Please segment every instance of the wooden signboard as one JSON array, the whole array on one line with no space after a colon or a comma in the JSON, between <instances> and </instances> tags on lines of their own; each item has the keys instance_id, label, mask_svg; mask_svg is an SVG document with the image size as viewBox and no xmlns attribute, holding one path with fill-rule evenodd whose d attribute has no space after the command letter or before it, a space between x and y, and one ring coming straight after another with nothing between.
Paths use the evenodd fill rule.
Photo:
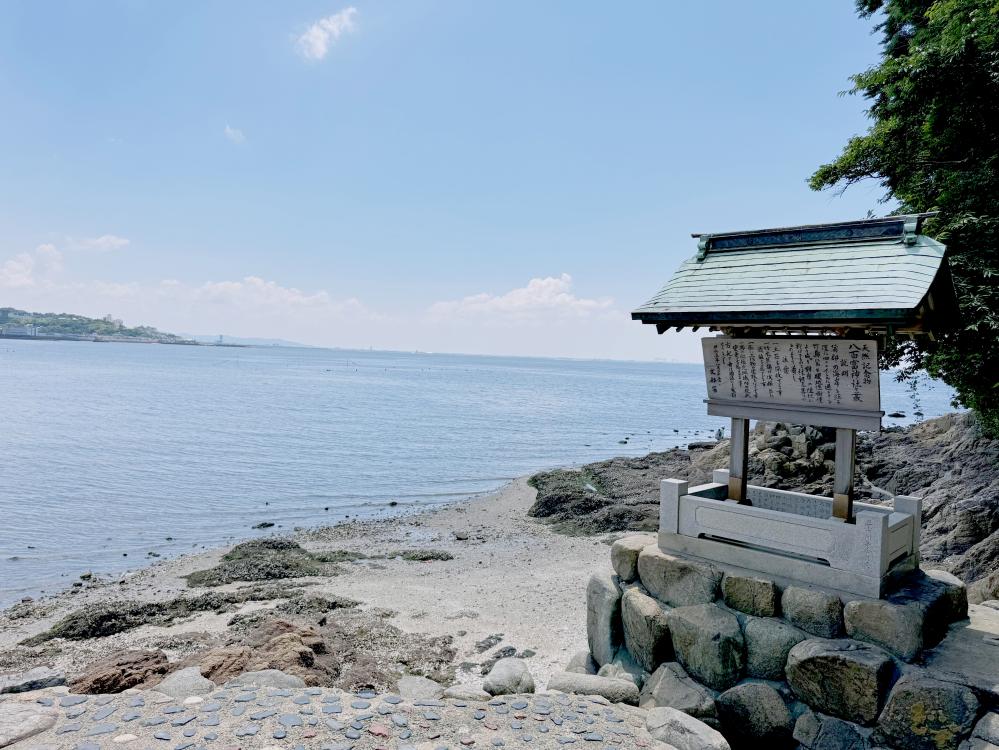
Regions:
<instances>
[{"instance_id":1,"label":"wooden signboard","mask_svg":"<svg viewBox=\"0 0 999 750\"><path fill-rule=\"evenodd\" d=\"M796 424L870 430L880 430L881 418L877 343L873 340L823 337L795 337L735 338L719 336L703 338L702 342L708 398L708 413L712 415L785 422Z\"/></svg>"}]
</instances>

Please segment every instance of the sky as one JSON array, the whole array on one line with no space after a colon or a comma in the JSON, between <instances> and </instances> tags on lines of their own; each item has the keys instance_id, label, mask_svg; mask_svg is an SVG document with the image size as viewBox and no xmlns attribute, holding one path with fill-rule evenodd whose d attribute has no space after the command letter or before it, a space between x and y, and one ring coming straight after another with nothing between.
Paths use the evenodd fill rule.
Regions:
<instances>
[{"instance_id":1,"label":"sky","mask_svg":"<svg viewBox=\"0 0 999 750\"><path fill-rule=\"evenodd\" d=\"M691 333L660 335L629 318L696 249L691 232L748 229L850 219L888 211L875 184L815 194L805 184L811 172L867 126L864 99L845 95L850 75L875 63L879 48L870 23L856 17L852 0L699 3L451 0L169 2L6 0L0 8L0 306L101 316L186 334L268 337L338 347L623 359L699 361L699 345Z\"/></svg>"}]
</instances>

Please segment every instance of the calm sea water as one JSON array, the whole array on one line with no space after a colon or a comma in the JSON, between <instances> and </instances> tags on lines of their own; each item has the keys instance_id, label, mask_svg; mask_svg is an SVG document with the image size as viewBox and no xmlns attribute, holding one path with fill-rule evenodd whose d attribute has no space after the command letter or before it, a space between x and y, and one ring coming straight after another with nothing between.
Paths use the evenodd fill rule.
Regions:
<instances>
[{"instance_id":1,"label":"calm sea water","mask_svg":"<svg viewBox=\"0 0 999 750\"><path fill-rule=\"evenodd\" d=\"M250 527L265 520L286 528L401 512L493 490L514 477L548 467L579 464L618 455L640 455L711 437L726 421L704 415L704 383L700 365L559 360L282 348L229 348L2 340L0 344L0 411L3 427L0 454L0 606L41 591L55 592L84 571L114 573L143 564L153 553L166 556L263 533ZM918 391L926 417L947 412L951 392L943 385L925 382ZM911 414L914 406L908 389L883 376L883 409Z\"/></svg>"}]
</instances>

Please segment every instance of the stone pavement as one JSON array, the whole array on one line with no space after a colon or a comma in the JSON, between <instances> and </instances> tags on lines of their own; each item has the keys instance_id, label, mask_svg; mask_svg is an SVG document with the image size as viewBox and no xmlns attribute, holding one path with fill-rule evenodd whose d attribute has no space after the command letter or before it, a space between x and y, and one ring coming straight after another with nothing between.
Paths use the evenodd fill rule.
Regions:
<instances>
[{"instance_id":1,"label":"stone pavement","mask_svg":"<svg viewBox=\"0 0 999 750\"><path fill-rule=\"evenodd\" d=\"M56 688L7 697L0 704L0 747L4 747L2 728L5 714L39 717L33 728L46 727L14 742L15 750L95 750L137 748L160 750L202 750L242 748L272 748L339 750L459 750L466 747L549 748L669 748L645 732L645 711L608 703L605 699L556 693L501 696L484 702L449 699L405 699L398 695L361 692L354 694L319 688L280 689L229 684L205 695L176 700L153 691L130 691L116 695L73 695Z\"/></svg>"}]
</instances>

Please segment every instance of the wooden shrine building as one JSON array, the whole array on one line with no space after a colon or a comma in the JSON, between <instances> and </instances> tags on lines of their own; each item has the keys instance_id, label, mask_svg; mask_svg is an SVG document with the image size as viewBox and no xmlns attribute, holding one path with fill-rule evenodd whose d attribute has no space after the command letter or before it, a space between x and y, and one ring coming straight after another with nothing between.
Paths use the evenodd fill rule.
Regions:
<instances>
[{"instance_id":1,"label":"wooden shrine building","mask_svg":"<svg viewBox=\"0 0 999 750\"><path fill-rule=\"evenodd\" d=\"M657 327L658 332L705 328L720 335L703 338L708 414L731 418L731 458L728 470L715 472L715 483L687 492L686 483L665 480L660 545L674 550L753 568L752 560L788 574L787 557L841 571L836 587L866 595L880 595L880 581L894 565L918 565L919 502L916 498L895 497L895 510L863 503L855 516L853 484L856 430L880 430L881 420L878 356L887 336L933 336L957 324L958 308L943 245L919 233L925 214L755 231L695 235L698 250L651 300L633 312L632 318ZM749 423L751 419L837 428L833 499L749 486L747 482ZM825 581L818 571L805 571L804 580Z\"/></svg>"}]
</instances>

